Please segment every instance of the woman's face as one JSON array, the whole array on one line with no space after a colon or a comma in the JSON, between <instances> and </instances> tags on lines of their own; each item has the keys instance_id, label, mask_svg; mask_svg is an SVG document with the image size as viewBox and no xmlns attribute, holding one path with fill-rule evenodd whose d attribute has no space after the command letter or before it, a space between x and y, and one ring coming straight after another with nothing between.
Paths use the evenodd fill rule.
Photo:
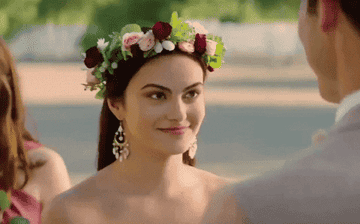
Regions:
<instances>
[{"instance_id":1,"label":"woman's face","mask_svg":"<svg viewBox=\"0 0 360 224\"><path fill-rule=\"evenodd\" d=\"M119 110L118 118L123 120L126 136L130 144L131 148L135 147L149 150L153 153L158 153L166 156L178 154L186 152L197 135L205 115L205 110L203 78L203 71L200 65L189 57L182 55L170 55L156 59L144 65L131 80L125 92L125 107ZM117 106L122 107L122 104L118 103Z\"/></svg>"}]
</instances>

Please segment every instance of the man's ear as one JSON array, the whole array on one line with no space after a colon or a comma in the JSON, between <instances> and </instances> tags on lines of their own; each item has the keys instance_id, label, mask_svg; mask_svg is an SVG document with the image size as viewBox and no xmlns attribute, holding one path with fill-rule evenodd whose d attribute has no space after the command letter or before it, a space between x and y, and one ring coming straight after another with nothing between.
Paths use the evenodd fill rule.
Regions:
<instances>
[{"instance_id":1,"label":"man's ear","mask_svg":"<svg viewBox=\"0 0 360 224\"><path fill-rule=\"evenodd\" d=\"M339 13L341 13L340 5L339 4L337 0L320 0L319 5L320 9L321 21L321 25L322 31L327 33L333 31L338 25L338 21Z\"/></svg>"},{"instance_id":2,"label":"man's ear","mask_svg":"<svg viewBox=\"0 0 360 224\"><path fill-rule=\"evenodd\" d=\"M125 110L123 105L121 101L116 101L108 99L106 99L107 101L108 106L110 110L115 116L118 120L123 120L125 116Z\"/></svg>"}]
</instances>

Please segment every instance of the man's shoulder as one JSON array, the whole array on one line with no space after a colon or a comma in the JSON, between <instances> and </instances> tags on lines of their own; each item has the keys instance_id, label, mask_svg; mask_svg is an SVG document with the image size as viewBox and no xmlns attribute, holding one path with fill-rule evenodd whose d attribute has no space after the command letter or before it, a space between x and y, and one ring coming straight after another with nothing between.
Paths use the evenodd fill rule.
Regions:
<instances>
[{"instance_id":1,"label":"man's shoulder","mask_svg":"<svg viewBox=\"0 0 360 224\"><path fill-rule=\"evenodd\" d=\"M359 147L360 135L359 130L355 132L339 133L336 135L330 135L328 139L320 146L310 148L305 151L292 160L287 162L281 169L268 172L259 177L238 183L233 189L232 193L236 199L236 203L247 211L250 219L257 222L264 221L269 221L269 223L276 223L294 220L309 221L316 222L334 219L335 220L349 221L354 220L354 215L360 211L360 195L357 193L360 192L360 152ZM274 218L270 219L266 216L254 211L260 211L273 214Z\"/></svg>"}]
</instances>

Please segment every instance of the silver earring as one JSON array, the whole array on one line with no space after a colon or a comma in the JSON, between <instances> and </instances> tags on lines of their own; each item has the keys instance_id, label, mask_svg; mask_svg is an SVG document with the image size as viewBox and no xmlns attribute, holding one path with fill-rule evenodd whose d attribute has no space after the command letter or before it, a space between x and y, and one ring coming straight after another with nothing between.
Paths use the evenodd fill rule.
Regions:
<instances>
[{"instance_id":1,"label":"silver earring","mask_svg":"<svg viewBox=\"0 0 360 224\"><path fill-rule=\"evenodd\" d=\"M189 149L189 157L192 159L194 159L197 149L197 138L195 138L195 140L191 145Z\"/></svg>"},{"instance_id":2,"label":"silver earring","mask_svg":"<svg viewBox=\"0 0 360 224\"><path fill-rule=\"evenodd\" d=\"M113 153L118 161L118 158L120 162L121 162L126 159L127 159L130 153L129 152L129 144L125 138L125 133L122 126L122 122L120 120L120 124L118 129L115 134L113 142Z\"/></svg>"}]
</instances>

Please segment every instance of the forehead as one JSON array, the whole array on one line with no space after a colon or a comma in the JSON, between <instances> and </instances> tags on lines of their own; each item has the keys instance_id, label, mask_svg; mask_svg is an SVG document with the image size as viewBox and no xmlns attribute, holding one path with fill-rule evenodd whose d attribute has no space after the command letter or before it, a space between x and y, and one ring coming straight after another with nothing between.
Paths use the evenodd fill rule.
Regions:
<instances>
[{"instance_id":1,"label":"forehead","mask_svg":"<svg viewBox=\"0 0 360 224\"><path fill-rule=\"evenodd\" d=\"M166 87L175 89L177 88L183 88L196 82L203 82L203 71L199 63L188 57L183 55L168 55L153 60L146 64L138 71L130 82L129 86L140 88L144 85L151 83L162 85Z\"/></svg>"}]
</instances>

